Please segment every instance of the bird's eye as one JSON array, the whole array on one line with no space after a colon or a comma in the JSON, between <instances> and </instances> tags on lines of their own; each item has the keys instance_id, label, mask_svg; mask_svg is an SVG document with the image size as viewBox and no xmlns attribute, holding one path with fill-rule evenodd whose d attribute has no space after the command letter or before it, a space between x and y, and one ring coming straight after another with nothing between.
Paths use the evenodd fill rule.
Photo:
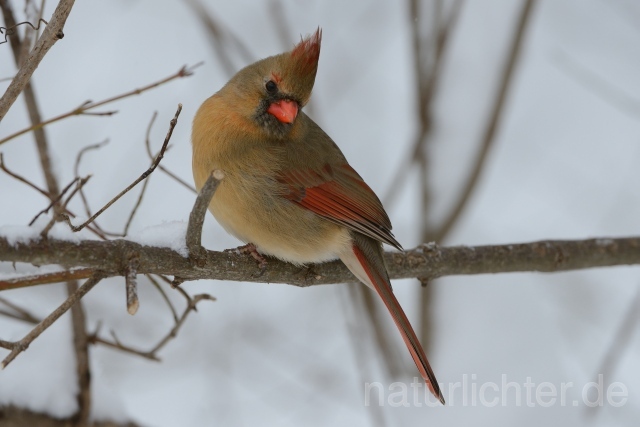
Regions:
<instances>
[{"instance_id":1,"label":"bird's eye","mask_svg":"<svg viewBox=\"0 0 640 427\"><path fill-rule=\"evenodd\" d=\"M266 82L265 87L268 93L273 94L277 92L278 90L277 84L274 81L270 80Z\"/></svg>"}]
</instances>

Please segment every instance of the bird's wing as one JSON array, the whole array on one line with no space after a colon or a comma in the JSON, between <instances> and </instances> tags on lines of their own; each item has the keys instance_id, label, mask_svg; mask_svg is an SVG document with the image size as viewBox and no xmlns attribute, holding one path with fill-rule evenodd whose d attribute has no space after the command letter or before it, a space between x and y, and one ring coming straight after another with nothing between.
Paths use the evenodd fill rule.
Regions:
<instances>
[{"instance_id":1,"label":"bird's wing","mask_svg":"<svg viewBox=\"0 0 640 427\"><path fill-rule=\"evenodd\" d=\"M336 167L326 164L320 169L299 169L284 171L279 174L278 179L284 185L285 191L283 197L331 221L402 250L401 246L391 232L391 223L378 197L349 164L343 163Z\"/></svg>"}]
</instances>

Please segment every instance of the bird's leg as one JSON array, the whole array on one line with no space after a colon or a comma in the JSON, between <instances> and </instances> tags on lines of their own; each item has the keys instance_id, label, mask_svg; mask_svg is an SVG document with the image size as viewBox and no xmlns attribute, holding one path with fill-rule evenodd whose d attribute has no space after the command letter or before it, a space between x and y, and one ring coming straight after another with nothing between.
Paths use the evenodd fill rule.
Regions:
<instances>
[{"instance_id":1,"label":"bird's leg","mask_svg":"<svg viewBox=\"0 0 640 427\"><path fill-rule=\"evenodd\" d=\"M241 254L250 254L256 261L260 270L258 277L262 276L266 270L267 262L266 258L257 251L256 247L252 242L247 244L233 249L224 250L227 251L236 251Z\"/></svg>"}]
</instances>

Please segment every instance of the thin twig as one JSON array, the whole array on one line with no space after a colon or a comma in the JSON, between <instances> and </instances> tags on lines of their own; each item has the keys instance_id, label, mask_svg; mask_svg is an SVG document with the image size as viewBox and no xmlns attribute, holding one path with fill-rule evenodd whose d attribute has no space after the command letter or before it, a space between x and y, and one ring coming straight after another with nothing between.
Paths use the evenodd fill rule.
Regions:
<instances>
[{"instance_id":1,"label":"thin twig","mask_svg":"<svg viewBox=\"0 0 640 427\"><path fill-rule=\"evenodd\" d=\"M196 189L191 185L170 171L162 165L159 165L158 168L160 170L176 181L180 184L194 193L197 194ZM146 134L145 142L146 148L149 158L153 161L157 155L153 155L151 151L150 142L150 133L153 125L157 116L157 112L154 112L148 126Z\"/></svg>"},{"instance_id":2,"label":"thin twig","mask_svg":"<svg viewBox=\"0 0 640 427\"><path fill-rule=\"evenodd\" d=\"M158 291L160 293L164 300L167 304L171 312L175 322L179 321L178 320L178 316L174 306L173 305L167 294L164 290L159 283L152 275L148 274L146 276L153 285Z\"/></svg>"},{"instance_id":3,"label":"thin twig","mask_svg":"<svg viewBox=\"0 0 640 427\"><path fill-rule=\"evenodd\" d=\"M124 228L123 232L119 235L125 238L128 234L128 231L138 209L141 205L142 201L150 180L146 179L143 184L139 195L134 206L131 211Z\"/></svg>"},{"instance_id":4,"label":"thin twig","mask_svg":"<svg viewBox=\"0 0 640 427\"><path fill-rule=\"evenodd\" d=\"M0 291L22 288L46 284L56 283L73 280L86 279L90 277L95 273L95 269L89 268L77 268L79 269L68 270L50 273L12 278L0 280Z\"/></svg>"},{"instance_id":5,"label":"thin twig","mask_svg":"<svg viewBox=\"0 0 640 427\"><path fill-rule=\"evenodd\" d=\"M144 92L157 87L175 79L191 76L194 69L203 63L199 63L189 67L185 65L177 72L163 79L145 86L95 103L87 101L78 107L68 112L44 121L10 135L0 140L0 145L16 137L33 130L38 129L57 121L76 115L85 115L87 111L134 95L138 95Z\"/></svg>"},{"instance_id":6,"label":"thin twig","mask_svg":"<svg viewBox=\"0 0 640 427\"><path fill-rule=\"evenodd\" d=\"M49 199L49 200L53 200L54 198L51 194L44 190L39 187L32 182L8 169L4 162L3 155L4 154L0 153L0 169L15 179L25 184L36 191ZM97 229L91 225L86 228L105 241L107 238L101 230ZM70 216L75 218L76 216L72 211L65 207L64 212Z\"/></svg>"},{"instance_id":7,"label":"thin twig","mask_svg":"<svg viewBox=\"0 0 640 427\"><path fill-rule=\"evenodd\" d=\"M100 148L109 143L109 139L105 140L95 144L88 145L83 148L78 152L74 166L74 174L76 178L79 177L79 169L81 161L85 153L91 150L95 150ZM91 216L91 212L87 201L83 191L81 189L80 194L85 210L86 216L89 217Z\"/></svg>"},{"instance_id":8,"label":"thin twig","mask_svg":"<svg viewBox=\"0 0 640 427\"><path fill-rule=\"evenodd\" d=\"M34 217L27 225L32 226L39 217L47 212L63 198L66 193L71 187L74 183L75 184L81 180L80 178L76 177L58 194L58 196L53 199L48 206L37 213Z\"/></svg>"},{"instance_id":9,"label":"thin twig","mask_svg":"<svg viewBox=\"0 0 640 427\"><path fill-rule=\"evenodd\" d=\"M21 353L27 349L31 343L60 317L65 313L85 295L96 285L101 281L102 275L97 273L89 279L79 288L74 292L55 310L41 322L21 340L16 342L10 342L4 341L0 342L0 346L12 350L0 364L0 369L3 369Z\"/></svg>"},{"instance_id":10,"label":"thin twig","mask_svg":"<svg viewBox=\"0 0 640 427\"><path fill-rule=\"evenodd\" d=\"M208 294L198 294L188 300L187 306L179 318L177 318L175 324L168 332L165 336L161 338L155 346L149 350L140 350L133 347L122 344L112 330L113 341L99 337L97 331L89 337L89 341L93 343L97 343L131 354L137 355L155 361L161 361L157 354L162 348L176 336L190 313L197 310L197 304L204 300L215 301L216 298Z\"/></svg>"},{"instance_id":11,"label":"thin twig","mask_svg":"<svg viewBox=\"0 0 640 427\"><path fill-rule=\"evenodd\" d=\"M194 311L197 311L197 304L201 301L205 300L212 301L216 301L216 298L208 294L198 294L193 296L190 303L187 307L178 321L165 337L151 350L150 349L149 353L154 355L166 345L169 341L177 336L178 332L184 323L189 314Z\"/></svg>"},{"instance_id":12,"label":"thin twig","mask_svg":"<svg viewBox=\"0 0 640 427\"><path fill-rule=\"evenodd\" d=\"M6 167L4 160L3 153L0 153L0 169L10 176L19 181L25 184L51 200L53 199L53 196L48 192L42 189L30 181L23 177L13 172Z\"/></svg>"},{"instance_id":13,"label":"thin twig","mask_svg":"<svg viewBox=\"0 0 640 427\"><path fill-rule=\"evenodd\" d=\"M179 104L174 117L170 122L170 126L159 154L149 169L145 171L142 175L131 184L112 199L104 206L86 221L78 226L74 226L68 217L66 217L66 221L74 232L80 231L85 227L92 222L125 194L137 185L141 181L148 177L155 169L162 159L165 151L177 122L178 117L182 109L182 104Z\"/></svg>"},{"instance_id":14,"label":"thin twig","mask_svg":"<svg viewBox=\"0 0 640 427\"><path fill-rule=\"evenodd\" d=\"M131 223L141 203L149 182L148 179L144 181L141 191L125 225L123 232L119 233L108 232L104 230L94 220L93 225L105 235L119 237L126 237ZM108 143L108 139L105 141L85 147L78 153L74 169L76 177L79 176L79 166L83 156L87 151L100 148ZM87 217L91 217L93 215L89 206L88 201L82 188L79 192L83 203L85 211ZM156 158L154 157L152 161Z\"/></svg>"},{"instance_id":15,"label":"thin twig","mask_svg":"<svg viewBox=\"0 0 640 427\"><path fill-rule=\"evenodd\" d=\"M1 313L7 316L10 316L16 319L25 321L26 322L36 324L42 321L38 319L27 310L4 298L0 297L0 302L11 309L17 313L17 315L5 312Z\"/></svg>"},{"instance_id":16,"label":"thin twig","mask_svg":"<svg viewBox=\"0 0 640 427\"><path fill-rule=\"evenodd\" d=\"M126 345L124 345L116 341L111 341L100 337L94 334L89 336L89 342L92 344L98 344L121 351L127 353L149 359L155 361L161 361L157 356L150 354L146 351L142 351Z\"/></svg>"},{"instance_id":17,"label":"thin twig","mask_svg":"<svg viewBox=\"0 0 640 427\"><path fill-rule=\"evenodd\" d=\"M75 187L68 196L65 201L61 206L61 212L67 212L67 206L70 201L81 188L87 183L91 177L90 175L82 179L77 180L73 180L77 183ZM41 238L46 238L49 232L56 222L57 222L62 218L66 220L70 223L69 216L64 213L54 214L49 222L43 229L40 233Z\"/></svg>"}]
</instances>

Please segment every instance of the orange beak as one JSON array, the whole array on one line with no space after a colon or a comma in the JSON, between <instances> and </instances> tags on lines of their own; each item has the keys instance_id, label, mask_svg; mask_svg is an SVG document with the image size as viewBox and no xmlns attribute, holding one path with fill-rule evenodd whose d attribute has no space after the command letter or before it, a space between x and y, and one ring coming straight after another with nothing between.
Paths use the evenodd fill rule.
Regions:
<instances>
[{"instance_id":1,"label":"orange beak","mask_svg":"<svg viewBox=\"0 0 640 427\"><path fill-rule=\"evenodd\" d=\"M298 105L295 101L287 100L281 100L271 104L268 109L267 112L271 114L278 119L281 123L292 123L295 119L297 115L298 111Z\"/></svg>"}]
</instances>

